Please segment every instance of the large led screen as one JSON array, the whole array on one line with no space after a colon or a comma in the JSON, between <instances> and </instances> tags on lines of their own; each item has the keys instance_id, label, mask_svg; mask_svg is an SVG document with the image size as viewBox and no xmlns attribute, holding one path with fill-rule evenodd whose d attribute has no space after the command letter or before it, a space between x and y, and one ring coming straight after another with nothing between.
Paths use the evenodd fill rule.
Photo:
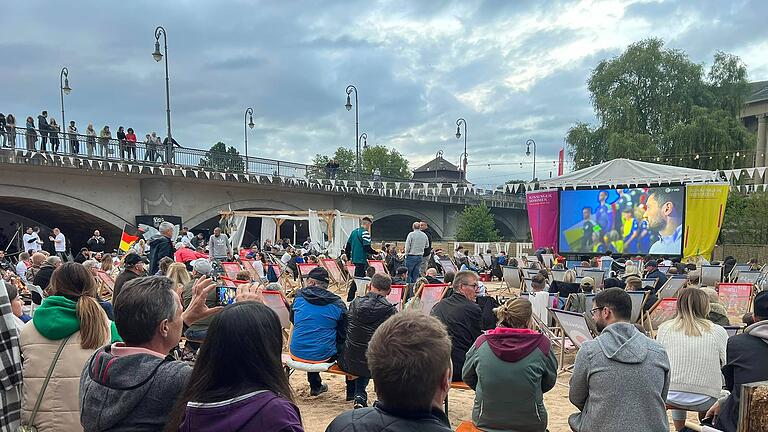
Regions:
<instances>
[{"instance_id":1,"label":"large led screen","mask_svg":"<svg viewBox=\"0 0 768 432\"><path fill-rule=\"evenodd\" d=\"M651 188L572 190L565 190L560 192L559 235L560 253L604 253L609 250L619 254L640 255L681 255L682 249L684 204L685 200L683 187L655 187Z\"/></svg>"}]
</instances>

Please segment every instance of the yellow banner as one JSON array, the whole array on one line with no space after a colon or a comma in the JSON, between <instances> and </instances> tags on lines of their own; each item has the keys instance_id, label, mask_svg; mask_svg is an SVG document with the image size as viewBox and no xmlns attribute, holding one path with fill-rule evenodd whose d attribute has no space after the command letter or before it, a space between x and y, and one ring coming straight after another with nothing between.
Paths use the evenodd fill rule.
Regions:
<instances>
[{"instance_id":1,"label":"yellow banner","mask_svg":"<svg viewBox=\"0 0 768 432\"><path fill-rule=\"evenodd\" d=\"M729 184L688 184L686 188L685 227L683 254L685 258L702 256L710 261L722 224L729 190Z\"/></svg>"}]
</instances>

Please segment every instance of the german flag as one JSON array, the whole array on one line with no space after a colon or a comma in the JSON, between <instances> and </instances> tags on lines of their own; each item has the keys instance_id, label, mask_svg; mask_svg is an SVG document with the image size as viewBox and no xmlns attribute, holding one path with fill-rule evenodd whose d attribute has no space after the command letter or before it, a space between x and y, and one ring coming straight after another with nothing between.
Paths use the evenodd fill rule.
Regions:
<instances>
[{"instance_id":1,"label":"german flag","mask_svg":"<svg viewBox=\"0 0 768 432\"><path fill-rule=\"evenodd\" d=\"M140 239L141 231L132 225L128 224L125 224L122 234L119 249L122 251L127 252L130 248L133 243Z\"/></svg>"}]
</instances>

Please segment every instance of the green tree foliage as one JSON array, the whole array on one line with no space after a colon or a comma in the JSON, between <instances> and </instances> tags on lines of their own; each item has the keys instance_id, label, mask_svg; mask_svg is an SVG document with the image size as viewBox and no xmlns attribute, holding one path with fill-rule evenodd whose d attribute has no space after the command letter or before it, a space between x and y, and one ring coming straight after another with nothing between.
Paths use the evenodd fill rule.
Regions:
<instances>
[{"instance_id":1,"label":"green tree foliage","mask_svg":"<svg viewBox=\"0 0 768 432\"><path fill-rule=\"evenodd\" d=\"M721 243L730 244L758 244L763 245L768 243L768 192L757 192L746 195L733 192L729 195L720 236Z\"/></svg>"},{"instance_id":2,"label":"green tree foliage","mask_svg":"<svg viewBox=\"0 0 768 432\"><path fill-rule=\"evenodd\" d=\"M370 177L378 169L380 176L384 178L409 179L413 175L408 166L408 161L396 149L389 149L384 146L378 145L363 148L361 156L361 176ZM342 147L338 147L333 155L326 155L316 154L312 161L316 171L311 175L315 178L324 178L326 174L325 166L333 158L339 165L337 179L350 179L354 177L355 163L355 151Z\"/></svg>"},{"instance_id":3,"label":"green tree foliage","mask_svg":"<svg viewBox=\"0 0 768 432\"><path fill-rule=\"evenodd\" d=\"M199 166L204 168L218 171L235 172L244 172L245 163L243 159L235 148L231 146L228 149L223 142L217 142L208 150L203 158L199 161Z\"/></svg>"},{"instance_id":4,"label":"green tree foliage","mask_svg":"<svg viewBox=\"0 0 768 432\"><path fill-rule=\"evenodd\" d=\"M467 206L459 217L456 235L457 241L464 242L492 242L499 241L501 237L498 230L495 226L494 217L484 202L476 206Z\"/></svg>"},{"instance_id":5,"label":"green tree foliage","mask_svg":"<svg viewBox=\"0 0 768 432\"><path fill-rule=\"evenodd\" d=\"M683 51L665 48L660 39L647 39L631 45L620 56L599 62L588 81L592 104L599 123L595 126L580 122L569 129L566 138L570 156L578 169L619 157L646 160L655 160L669 164L705 169L745 167L751 165L754 157L747 154L754 149L754 140L738 119L738 113L748 87L746 69L738 57L720 52L715 55L713 64L705 79L703 66L692 62ZM739 157L733 157L739 151Z\"/></svg>"}]
</instances>

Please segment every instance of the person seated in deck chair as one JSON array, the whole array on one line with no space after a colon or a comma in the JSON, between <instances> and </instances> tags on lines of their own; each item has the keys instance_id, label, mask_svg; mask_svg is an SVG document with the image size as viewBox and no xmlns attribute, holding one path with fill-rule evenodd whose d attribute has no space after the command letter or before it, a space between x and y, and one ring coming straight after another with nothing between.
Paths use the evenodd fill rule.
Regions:
<instances>
[{"instance_id":1,"label":"person seated in deck chair","mask_svg":"<svg viewBox=\"0 0 768 432\"><path fill-rule=\"evenodd\" d=\"M325 432L349 432L356 431L377 432L388 431L451 432L450 421L441 407L450 389L451 371L451 342L444 326L436 318L425 316L419 312L406 311L395 315L387 320L374 332L367 349L367 362L374 382L378 400L373 407L362 408L345 412L336 417L327 428Z\"/></svg>"},{"instance_id":2,"label":"person seated in deck chair","mask_svg":"<svg viewBox=\"0 0 768 432\"><path fill-rule=\"evenodd\" d=\"M523 432L543 432L547 426L547 415L542 396L554 387L557 376L557 361L550 342L545 335L531 329L532 305L528 300L519 298L509 300L503 305L495 309L498 326L479 337L469 351L463 369L463 381L476 391L471 421L482 430L504 430Z\"/></svg>"},{"instance_id":3,"label":"person seated in deck chair","mask_svg":"<svg viewBox=\"0 0 768 432\"><path fill-rule=\"evenodd\" d=\"M469 271L461 271L456 274L453 283L453 294L437 303L430 313L440 320L446 327L451 338L452 344L451 357L453 364L453 381L461 381L464 362L467 351L482 332L481 327L482 311L480 306L475 302L479 285L479 277L476 273Z\"/></svg>"},{"instance_id":4,"label":"person seated in deck chair","mask_svg":"<svg viewBox=\"0 0 768 432\"><path fill-rule=\"evenodd\" d=\"M610 288L599 293L595 296L591 313L601 334L593 340L584 342L577 354L570 382L569 399L580 411L570 415L568 422L573 432L600 431L619 431L630 432L669 431L669 423L665 406L670 380L670 364L667 354L661 344L643 335L633 324L629 323L632 309L632 301L629 294L618 288Z\"/></svg>"},{"instance_id":5,"label":"person seated in deck chair","mask_svg":"<svg viewBox=\"0 0 768 432\"><path fill-rule=\"evenodd\" d=\"M312 363L325 362L330 362L336 359L345 343L347 326L347 308L340 297L328 291L329 279L327 269L318 266L309 272L305 287L298 290L290 311L290 319L294 326L290 344L290 353L295 360ZM327 391L328 387L323 383L319 372L307 372L310 389L310 395L316 396Z\"/></svg>"}]
</instances>

